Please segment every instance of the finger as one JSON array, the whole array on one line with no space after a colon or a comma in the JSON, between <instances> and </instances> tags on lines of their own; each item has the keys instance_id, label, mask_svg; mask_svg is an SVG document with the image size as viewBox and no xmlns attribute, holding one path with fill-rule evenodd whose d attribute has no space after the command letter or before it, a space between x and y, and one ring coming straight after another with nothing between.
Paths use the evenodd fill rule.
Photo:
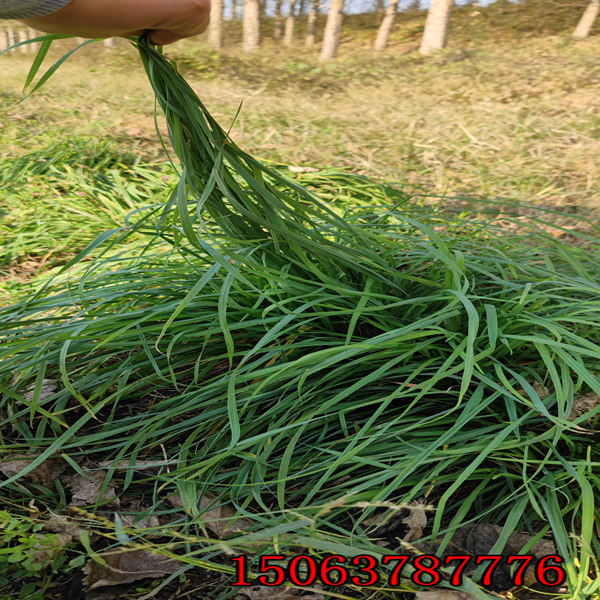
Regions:
<instances>
[{"instance_id":1,"label":"finger","mask_svg":"<svg viewBox=\"0 0 600 600\"><path fill-rule=\"evenodd\" d=\"M187 36L178 35L168 30L164 29L157 29L152 31L150 38L151 42L157 45L167 45L175 42Z\"/></svg>"}]
</instances>

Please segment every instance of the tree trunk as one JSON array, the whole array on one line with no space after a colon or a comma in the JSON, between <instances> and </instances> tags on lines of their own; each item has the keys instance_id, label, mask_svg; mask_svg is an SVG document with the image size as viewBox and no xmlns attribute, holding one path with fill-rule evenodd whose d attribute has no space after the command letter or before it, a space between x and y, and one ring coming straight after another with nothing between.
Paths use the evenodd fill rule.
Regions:
<instances>
[{"instance_id":1,"label":"tree trunk","mask_svg":"<svg viewBox=\"0 0 600 600\"><path fill-rule=\"evenodd\" d=\"M27 41L29 38L28 30L24 29L19 29L18 34L18 41L21 42ZM31 47L29 44L25 44L21 46L20 45L20 49L21 53L28 53L32 51Z\"/></svg>"},{"instance_id":2,"label":"tree trunk","mask_svg":"<svg viewBox=\"0 0 600 600\"><path fill-rule=\"evenodd\" d=\"M218 50L222 49L223 34L222 36L223 13L223 0L211 0L211 7L208 37L209 44L214 48Z\"/></svg>"},{"instance_id":3,"label":"tree trunk","mask_svg":"<svg viewBox=\"0 0 600 600\"><path fill-rule=\"evenodd\" d=\"M27 27L26 29L21 31L21 41L28 40L32 40L39 36L37 32L31 27ZM33 53L37 52L40 43L36 42L34 43L30 43L26 45L22 46L26 52Z\"/></svg>"},{"instance_id":4,"label":"tree trunk","mask_svg":"<svg viewBox=\"0 0 600 600\"><path fill-rule=\"evenodd\" d=\"M233 0L232 3L232 20L236 20L240 19L243 12L243 0Z\"/></svg>"},{"instance_id":5,"label":"tree trunk","mask_svg":"<svg viewBox=\"0 0 600 600\"><path fill-rule=\"evenodd\" d=\"M382 51L386 48L395 17L398 4L398 0L390 0L386 12L385 16L381 23L374 46L375 51Z\"/></svg>"},{"instance_id":6,"label":"tree trunk","mask_svg":"<svg viewBox=\"0 0 600 600\"><path fill-rule=\"evenodd\" d=\"M274 27L273 34L273 39L278 41L281 37L282 33L282 27L281 0L276 0L275 7Z\"/></svg>"},{"instance_id":7,"label":"tree trunk","mask_svg":"<svg viewBox=\"0 0 600 600\"><path fill-rule=\"evenodd\" d=\"M16 42L14 26L13 25L9 23L6 27L6 35L7 43L8 47L9 47L13 46ZM15 51L14 47L11 51L11 52L15 52Z\"/></svg>"},{"instance_id":8,"label":"tree trunk","mask_svg":"<svg viewBox=\"0 0 600 600\"><path fill-rule=\"evenodd\" d=\"M419 51L422 54L427 54L432 51L444 48L447 43L448 32L451 12L455 0L432 0L427 16L424 33Z\"/></svg>"},{"instance_id":9,"label":"tree trunk","mask_svg":"<svg viewBox=\"0 0 600 600\"><path fill-rule=\"evenodd\" d=\"M1 52L5 51L8 47L7 33L4 27L5 26L0 25L0 52Z\"/></svg>"},{"instance_id":10,"label":"tree trunk","mask_svg":"<svg viewBox=\"0 0 600 600\"><path fill-rule=\"evenodd\" d=\"M589 34L592 27L600 11L600 0L591 0L572 35L574 38L586 38Z\"/></svg>"},{"instance_id":11,"label":"tree trunk","mask_svg":"<svg viewBox=\"0 0 600 600\"><path fill-rule=\"evenodd\" d=\"M289 12L285 24L285 29L283 41L283 45L288 47L292 46L293 42L293 35L295 20L295 16L296 0L290 0Z\"/></svg>"},{"instance_id":12,"label":"tree trunk","mask_svg":"<svg viewBox=\"0 0 600 600\"><path fill-rule=\"evenodd\" d=\"M381 25L382 22L386 13L385 8L385 0L377 0L377 5L375 13L376 23L377 25Z\"/></svg>"},{"instance_id":13,"label":"tree trunk","mask_svg":"<svg viewBox=\"0 0 600 600\"><path fill-rule=\"evenodd\" d=\"M244 51L249 52L256 50L258 48L260 41L260 27L259 23L260 17L259 4L259 0L244 0L243 21L243 47Z\"/></svg>"},{"instance_id":14,"label":"tree trunk","mask_svg":"<svg viewBox=\"0 0 600 600\"><path fill-rule=\"evenodd\" d=\"M305 12L305 0L300 0L299 3L299 5L298 16L302 16Z\"/></svg>"},{"instance_id":15,"label":"tree trunk","mask_svg":"<svg viewBox=\"0 0 600 600\"><path fill-rule=\"evenodd\" d=\"M344 3L344 0L332 0L330 10L328 16L323 40L323 44L319 60L323 62L332 59L336 56L341 35Z\"/></svg>"},{"instance_id":16,"label":"tree trunk","mask_svg":"<svg viewBox=\"0 0 600 600\"><path fill-rule=\"evenodd\" d=\"M44 33L37 31L32 28L28 28L29 34L29 39L34 39L41 36L45 35ZM40 42L35 42L29 45L35 53L36 52L38 51L40 46Z\"/></svg>"},{"instance_id":17,"label":"tree trunk","mask_svg":"<svg viewBox=\"0 0 600 600\"><path fill-rule=\"evenodd\" d=\"M305 42L305 46L310 46L314 45L315 41L315 36L316 24L319 6L319 0L312 0L311 4L311 8L308 16L307 29L307 34Z\"/></svg>"}]
</instances>

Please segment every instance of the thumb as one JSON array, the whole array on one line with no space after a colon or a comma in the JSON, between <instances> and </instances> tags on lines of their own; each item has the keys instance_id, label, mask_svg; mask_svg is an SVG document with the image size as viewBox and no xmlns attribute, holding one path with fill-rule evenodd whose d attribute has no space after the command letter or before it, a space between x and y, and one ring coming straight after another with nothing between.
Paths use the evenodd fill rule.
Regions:
<instances>
[{"instance_id":1,"label":"thumb","mask_svg":"<svg viewBox=\"0 0 600 600\"><path fill-rule=\"evenodd\" d=\"M160 45L167 45L175 42L179 40L184 38L185 36L178 35L168 30L164 29L156 29L151 31L150 39L153 44Z\"/></svg>"}]
</instances>

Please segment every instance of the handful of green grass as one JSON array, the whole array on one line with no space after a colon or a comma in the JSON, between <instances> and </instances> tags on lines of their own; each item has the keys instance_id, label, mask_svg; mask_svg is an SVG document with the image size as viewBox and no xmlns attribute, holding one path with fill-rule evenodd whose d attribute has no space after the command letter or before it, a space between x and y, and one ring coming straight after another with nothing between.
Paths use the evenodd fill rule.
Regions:
<instances>
[{"instance_id":1,"label":"handful of green grass","mask_svg":"<svg viewBox=\"0 0 600 600\"><path fill-rule=\"evenodd\" d=\"M289 275L329 284L335 282L340 288L362 286L368 278L376 279L395 289L405 281L394 262L397 251L392 240L382 244L382 237L372 233L367 224L343 219L340 208L323 202L301 185L262 164L235 145L229 136L213 118L186 81L178 75L170 62L142 38L138 44L140 54L158 101L166 117L170 139L181 165L181 180L164 210L174 208L172 219L192 246L203 249L211 236L203 224L207 215L212 219L220 234L236 242L236 256L243 259L250 269L259 264L279 270L285 268Z\"/></svg>"},{"instance_id":2,"label":"handful of green grass","mask_svg":"<svg viewBox=\"0 0 600 600\"><path fill-rule=\"evenodd\" d=\"M231 141L169 61L143 39L136 43L165 118L180 165L181 178L166 204L131 222L133 232L148 234L150 241L140 249L100 257L74 282L57 282L46 294L0 312L2 423L10 452L34 452L35 460L21 473L2 482L3 493L26 506L30 492L16 481L50 457L60 455L77 465L90 458L110 464L107 477L123 497L144 495L153 510L173 518L158 531L170 539L165 544L147 543L190 564L223 571L222 554L229 552L297 554L300 548L319 554L398 554L407 549L396 537L385 546L376 545L374 513L398 526L402 508L420 499L432 507L419 541L443 555L461 526L490 522L503 528L493 552L500 553L511 532L529 533L532 545L546 535L566 561L570 598L585 598L598 591L598 541L594 533L598 494L600 451L593 437L600 410L576 411L576 396L590 390L600 394L600 266L597 236L580 235L574 244L558 242L531 223L513 235L487 219L420 205L391 186L368 183L364 178L306 174L303 185L249 157ZM245 529L216 541L206 536L207 509L227 504L247 519ZM162 459L169 467L141 480L135 474L137 462ZM347 585L341 597L389 597L391 593ZM61 491L36 489L37 501L55 507ZM57 380L57 391L42 396L42 380ZM482 598L489 597L468 579L463 588ZM214 590L214 597L230 597L230 587ZM175 493L180 498L176 507L167 499ZM148 532L134 533L139 543Z\"/></svg>"}]
</instances>

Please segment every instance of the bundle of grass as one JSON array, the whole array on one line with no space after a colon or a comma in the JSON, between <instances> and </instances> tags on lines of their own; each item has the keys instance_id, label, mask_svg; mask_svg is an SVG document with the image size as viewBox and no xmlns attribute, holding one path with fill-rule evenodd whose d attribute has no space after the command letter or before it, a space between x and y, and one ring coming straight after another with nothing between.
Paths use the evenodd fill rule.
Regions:
<instances>
[{"instance_id":1,"label":"bundle of grass","mask_svg":"<svg viewBox=\"0 0 600 600\"><path fill-rule=\"evenodd\" d=\"M185 564L230 574L209 593L215 598L233 597L231 553L294 555L304 550L319 556L385 555L427 551L447 555L456 536L472 526L491 523L499 533L489 552L501 553L514 532L526 534L522 555L546 537L565 560L569 598L584 598L598 592L598 541L594 533L600 450L594 436L600 407L582 409L576 398L590 390L600 395L600 266L597 234L573 234L576 243L558 242L534 219L511 232L495 222L420 205L391 186L319 173L304 174L303 185L242 153L208 113L191 88L160 53L141 39L137 45L167 122L182 176L166 205L130 219L130 228L75 281L59 281L24 304L2 309L0 368L5 448L34 460L1 483L5 499L25 507L31 499L54 510L69 501L59 480L57 488L23 483L45 461L57 457L75 472L103 467L105 483L123 499L143 498L147 512L162 517L154 527L123 530L121 519L106 552L125 544L173 556ZM334 590L341 598L394 597L392 587L349 583ZM150 236L142 251L114 252L132 233ZM474 574L460 588L487 599ZM401 520L416 503L421 507L421 526ZM408 578L396 589L417 590ZM159 252L156 238L172 247Z\"/></svg>"}]
</instances>

